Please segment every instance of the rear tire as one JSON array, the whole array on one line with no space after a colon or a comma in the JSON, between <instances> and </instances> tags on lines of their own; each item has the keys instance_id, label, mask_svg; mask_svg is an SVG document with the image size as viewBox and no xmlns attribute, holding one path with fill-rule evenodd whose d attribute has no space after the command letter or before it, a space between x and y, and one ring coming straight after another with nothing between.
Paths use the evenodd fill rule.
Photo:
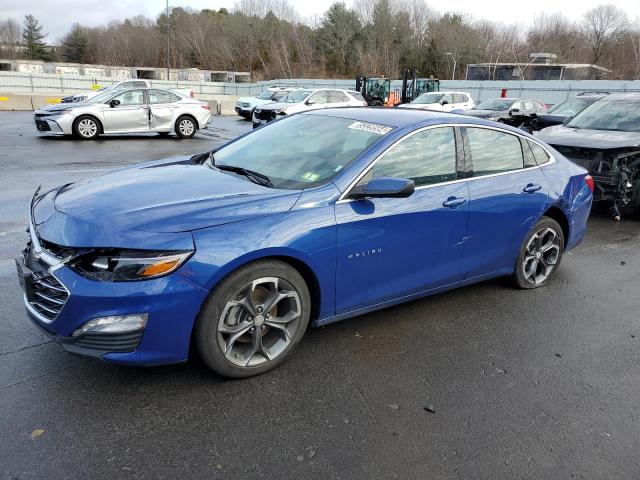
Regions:
<instances>
[{"instance_id":1,"label":"rear tire","mask_svg":"<svg viewBox=\"0 0 640 480\"><path fill-rule=\"evenodd\" d=\"M197 128L195 121L192 117L184 115L176 119L175 128L175 133L182 139L187 139L191 138L195 135Z\"/></svg>"},{"instance_id":2,"label":"rear tire","mask_svg":"<svg viewBox=\"0 0 640 480\"><path fill-rule=\"evenodd\" d=\"M516 286L521 289L531 289L546 286L557 272L564 252L565 240L562 228L556 221L548 217L542 217L526 236L520 248L512 278Z\"/></svg>"},{"instance_id":3,"label":"rear tire","mask_svg":"<svg viewBox=\"0 0 640 480\"><path fill-rule=\"evenodd\" d=\"M100 132L100 125L98 121L93 117L89 115L84 115L79 117L74 121L72 130L75 136L80 139L85 140L91 140L95 139L99 136Z\"/></svg>"},{"instance_id":4,"label":"rear tire","mask_svg":"<svg viewBox=\"0 0 640 480\"><path fill-rule=\"evenodd\" d=\"M275 368L286 359L300 341L306 330L309 320L311 308L310 294L305 281L298 271L286 263L275 260L262 260L243 266L225 278L209 295L205 301L197 318L194 330L194 340L201 359L213 370L224 377L243 378L261 374Z\"/></svg>"}]
</instances>

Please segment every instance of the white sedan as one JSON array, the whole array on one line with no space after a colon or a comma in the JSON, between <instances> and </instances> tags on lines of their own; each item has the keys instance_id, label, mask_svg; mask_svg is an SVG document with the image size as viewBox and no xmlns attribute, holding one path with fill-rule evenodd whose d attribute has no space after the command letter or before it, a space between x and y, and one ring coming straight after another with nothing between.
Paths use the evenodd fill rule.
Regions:
<instances>
[{"instance_id":1,"label":"white sedan","mask_svg":"<svg viewBox=\"0 0 640 480\"><path fill-rule=\"evenodd\" d=\"M256 128L283 115L287 115L309 110L332 107L340 107L347 106L358 107L367 106L367 103L360 93L356 91L333 89L301 89L292 91L276 103L272 103L265 105L256 107L252 116L253 127Z\"/></svg>"},{"instance_id":2,"label":"white sedan","mask_svg":"<svg viewBox=\"0 0 640 480\"><path fill-rule=\"evenodd\" d=\"M422 94L410 103L402 105L402 108L423 109L427 110L448 112L457 111L466 111L471 109L475 106L475 102L467 92L455 92L447 91L445 92L430 92Z\"/></svg>"},{"instance_id":3,"label":"white sedan","mask_svg":"<svg viewBox=\"0 0 640 480\"><path fill-rule=\"evenodd\" d=\"M49 106L34 112L35 124L38 132L62 135L73 135L82 139L94 139L101 134L155 132L165 136L173 131L181 138L192 138L198 129L206 128L211 119L210 106L205 102L190 98L173 91L144 88L137 88L124 91L106 91L84 102Z\"/></svg>"}]
</instances>

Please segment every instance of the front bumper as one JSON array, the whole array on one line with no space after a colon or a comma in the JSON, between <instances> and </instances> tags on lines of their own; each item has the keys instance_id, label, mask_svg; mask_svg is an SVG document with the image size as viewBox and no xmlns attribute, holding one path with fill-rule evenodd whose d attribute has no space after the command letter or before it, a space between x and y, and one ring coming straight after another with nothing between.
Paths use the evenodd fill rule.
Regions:
<instances>
[{"instance_id":1,"label":"front bumper","mask_svg":"<svg viewBox=\"0 0 640 480\"><path fill-rule=\"evenodd\" d=\"M28 316L41 330L71 353L97 358L116 363L135 365L154 365L181 362L188 358L191 333L195 319L208 291L196 285L177 272L164 277L149 280L129 282L101 282L87 279L70 268L50 250L46 250L37 236L32 222L29 223L30 242L22 256L16 259L19 270L23 264L35 277L25 289L24 301ZM132 315L146 313L148 317L144 330L116 334L86 333L74 337L72 333L90 320L101 317L120 315Z\"/></svg>"},{"instance_id":2,"label":"front bumper","mask_svg":"<svg viewBox=\"0 0 640 480\"><path fill-rule=\"evenodd\" d=\"M57 115L50 115L40 112L36 112L34 115L34 121L37 132L43 134L64 135L68 135L72 134L73 117L69 114Z\"/></svg>"},{"instance_id":3,"label":"front bumper","mask_svg":"<svg viewBox=\"0 0 640 480\"><path fill-rule=\"evenodd\" d=\"M247 109L236 105L235 108L235 112L242 117L248 120L251 120L253 110L251 109Z\"/></svg>"}]
</instances>

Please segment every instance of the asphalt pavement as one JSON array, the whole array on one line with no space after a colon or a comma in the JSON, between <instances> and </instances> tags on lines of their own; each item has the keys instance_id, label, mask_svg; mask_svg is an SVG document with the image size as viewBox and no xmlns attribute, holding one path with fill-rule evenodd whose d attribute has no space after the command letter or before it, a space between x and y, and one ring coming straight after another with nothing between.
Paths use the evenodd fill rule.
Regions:
<instances>
[{"instance_id":1,"label":"asphalt pavement","mask_svg":"<svg viewBox=\"0 0 640 480\"><path fill-rule=\"evenodd\" d=\"M24 245L28 200L37 186L52 187L131 163L204 151L251 128L249 123L235 117L216 117L209 129L188 140L147 135L109 137L93 142L37 137L29 113L1 112L0 127L0 479L198 478L217 479L488 479L546 478L627 479L640 477L640 222L625 219L618 224L599 211L592 215L585 243L566 255L558 275L548 288L520 292L501 279L438 295L307 332L298 350L277 370L249 380L227 381L208 371L197 359L178 365L150 368L121 367L69 355L37 330L26 317L12 259Z\"/></svg>"}]
</instances>

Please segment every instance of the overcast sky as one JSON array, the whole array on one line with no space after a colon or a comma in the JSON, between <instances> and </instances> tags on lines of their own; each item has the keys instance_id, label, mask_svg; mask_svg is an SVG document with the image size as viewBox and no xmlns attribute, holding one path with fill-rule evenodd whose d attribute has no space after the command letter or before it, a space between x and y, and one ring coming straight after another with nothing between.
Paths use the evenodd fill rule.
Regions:
<instances>
[{"instance_id":1,"label":"overcast sky","mask_svg":"<svg viewBox=\"0 0 640 480\"><path fill-rule=\"evenodd\" d=\"M166 0L119 0L97 1L75 0L0 0L0 18L13 18L21 22L25 14L34 14L44 26L44 32L49 33L48 42L55 45L75 21L88 26L102 25L113 19L122 20L129 17L141 14L155 18L164 7ZM478 18L483 18L510 23L528 23L538 13L543 11L549 13L560 12L574 19L579 19L585 11L599 4L612 3L627 12L631 19L636 19L640 14L640 0L512 0L508 2L501 0L447 0L445 9L440 2L432 1L427 3L441 12L448 11L467 12ZM289 0L303 17L320 16L332 4L334 0ZM232 8L236 0L169 0L170 6L189 6L195 9L210 8L217 9L223 7ZM347 5L351 4L352 0L346 0Z\"/></svg>"}]
</instances>

